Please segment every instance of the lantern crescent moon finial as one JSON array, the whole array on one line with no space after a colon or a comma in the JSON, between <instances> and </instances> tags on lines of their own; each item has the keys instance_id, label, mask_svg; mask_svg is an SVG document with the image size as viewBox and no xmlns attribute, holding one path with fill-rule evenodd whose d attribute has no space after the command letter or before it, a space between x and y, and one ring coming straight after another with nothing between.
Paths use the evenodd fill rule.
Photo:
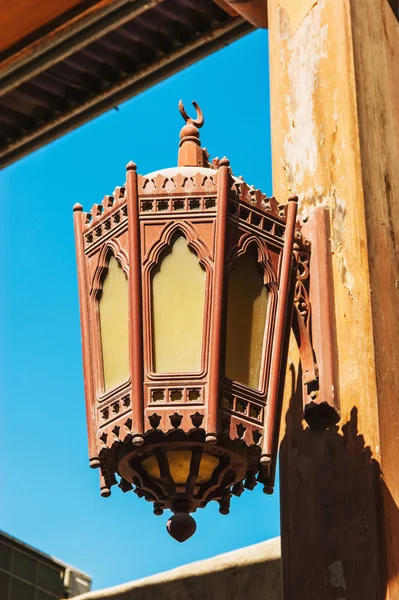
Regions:
<instances>
[{"instance_id":1,"label":"lantern crescent moon finial","mask_svg":"<svg viewBox=\"0 0 399 600\"><path fill-rule=\"evenodd\" d=\"M182 116L186 123L192 124L198 128L202 127L204 123L204 119L202 111L198 104L194 101L192 101L192 105L193 105L198 116L194 119L188 116L184 107L182 100L180 100L178 106L180 112Z\"/></svg>"}]
</instances>

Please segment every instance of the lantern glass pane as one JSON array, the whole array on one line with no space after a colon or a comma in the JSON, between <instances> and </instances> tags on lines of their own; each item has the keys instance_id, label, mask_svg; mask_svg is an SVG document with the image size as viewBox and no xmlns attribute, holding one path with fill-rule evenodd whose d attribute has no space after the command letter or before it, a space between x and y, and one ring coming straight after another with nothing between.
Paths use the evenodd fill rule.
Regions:
<instances>
[{"instance_id":1,"label":"lantern glass pane","mask_svg":"<svg viewBox=\"0 0 399 600\"><path fill-rule=\"evenodd\" d=\"M205 483L211 480L214 471L219 464L219 459L215 456L204 453L201 460L198 476L196 482L200 484Z\"/></svg>"},{"instance_id":2,"label":"lantern glass pane","mask_svg":"<svg viewBox=\"0 0 399 600\"><path fill-rule=\"evenodd\" d=\"M170 450L166 452L166 457L168 462L170 474L176 485L185 485L189 476L192 456L192 450ZM197 484L207 483L211 478L215 469L219 464L219 458L208 454L203 454L200 464L196 481ZM142 462L142 466L150 477L155 480L161 480L159 464L153 454Z\"/></svg>"},{"instance_id":3,"label":"lantern glass pane","mask_svg":"<svg viewBox=\"0 0 399 600\"><path fill-rule=\"evenodd\" d=\"M168 451L167 456L171 475L174 481L178 485L184 485L186 482L190 473L190 468L192 452L185 450L179 450L175 451ZM206 483L210 480L215 469L219 463L219 459L208 454L203 454L198 471L198 475L196 479L196 483L201 484Z\"/></svg>"},{"instance_id":4,"label":"lantern glass pane","mask_svg":"<svg viewBox=\"0 0 399 600\"><path fill-rule=\"evenodd\" d=\"M142 466L151 479L158 480L161 478L159 464L154 455L153 455L143 460L142 465Z\"/></svg>"},{"instance_id":5,"label":"lantern glass pane","mask_svg":"<svg viewBox=\"0 0 399 600\"><path fill-rule=\"evenodd\" d=\"M263 281L263 271L257 260L257 251L253 246L246 253L238 258L234 267L230 273L228 285L228 297L226 351L225 373L227 377L251 388L260 389L260 375L263 353L263 344L265 329L268 298L268 293Z\"/></svg>"},{"instance_id":6,"label":"lantern glass pane","mask_svg":"<svg viewBox=\"0 0 399 600\"><path fill-rule=\"evenodd\" d=\"M153 356L153 368L155 373L176 373L199 372L201 368L206 273L200 264L196 255L190 250L184 237L180 236L173 243L171 252L164 256L158 269L153 273L151 286L152 294Z\"/></svg>"},{"instance_id":7,"label":"lantern glass pane","mask_svg":"<svg viewBox=\"0 0 399 600\"><path fill-rule=\"evenodd\" d=\"M128 290L128 284L126 276L116 259L111 255L108 267L108 271L104 281L99 306L102 354L105 392L111 390L128 380L130 372L129 365Z\"/></svg>"},{"instance_id":8,"label":"lantern glass pane","mask_svg":"<svg viewBox=\"0 0 399 600\"><path fill-rule=\"evenodd\" d=\"M176 485L184 485L188 478L190 471L190 467L192 454L191 450L178 450L174 451L167 451L167 458L169 465L170 474Z\"/></svg>"}]
</instances>

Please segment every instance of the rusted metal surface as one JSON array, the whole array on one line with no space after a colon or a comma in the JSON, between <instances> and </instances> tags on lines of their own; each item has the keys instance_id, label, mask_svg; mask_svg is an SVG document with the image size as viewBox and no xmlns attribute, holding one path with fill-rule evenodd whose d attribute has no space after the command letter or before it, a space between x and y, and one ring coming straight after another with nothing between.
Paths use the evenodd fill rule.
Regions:
<instances>
[{"instance_id":1,"label":"rusted metal surface","mask_svg":"<svg viewBox=\"0 0 399 600\"><path fill-rule=\"evenodd\" d=\"M73 27L64 26L60 32L33 46L16 61L4 60L0 65L0 168L144 90L195 61L253 30L253 26L240 17L229 14L211 0L136 0L132 2L119 0L111 3L101 3L101 10L92 11L83 19L77 20Z\"/></svg>"},{"instance_id":2,"label":"rusted metal surface","mask_svg":"<svg viewBox=\"0 0 399 600\"><path fill-rule=\"evenodd\" d=\"M282 364L282 358L284 353L284 349L283 345L286 331L290 329L291 324L292 306L288 307L288 301L290 294L290 287L292 284L292 256L295 228L298 198L294 197L289 200L287 211L287 225L285 235L284 247L281 260L281 266L279 287L275 323L275 333L272 351L270 373L268 400L268 409L262 447L262 459L271 458L273 449L273 442L275 438L276 418L278 409L280 386L280 378L285 375L285 365ZM264 460L263 463L267 465L269 461Z\"/></svg>"},{"instance_id":3,"label":"rusted metal surface","mask_svg":"<svg viewBox=\"0 0 399 600\"><path fill-rule=\"evenodd\" d=\"M89 436L90 465L100 467L101 496L107 497L116 483L115 473L122 477L119 486L124 492L131 490L153 503L156 516L170 508L175 514L167 529L178 541L183 541L196 530L190 514L213 500L219 503L220 514L228 514L231 495L237 495L261 482L266 493L272 492L277 450L276 441L294 292L293 245L305 251L309 248L296 221L296 200L282 206L233 175L227 159L209 161L208 152L200 146L199 129L204 117L196 104L197 118L190 118L180 102L180 112L186 122L180 133L179 166L144 175L137 175L134 162L127 165L127 183L84 214L80 205L74 206L76 230ZM154 274L161 269L163 260L178 237L183 237L204 271L204 304L198 354L198 369L188 372L158 370L154 356L155 326L153 296ZM260 362L257 383L228 374L226 358L229 346L227 331L231 324L228 320L229 283L239 260L250 252L254 258L261 288L267 296L267 307L260 337ZM111 257L116 260L128 280L129 304L130 370L111 388L105 387L99 304ZM175 482L170 465L170 454L186 455L184 476ZM211 464L208 476L202 479L199 474L204 460ZM237 335L231 343L237 352L246 352L239 340ZM233 317L232 326L239 331L241 314ZM254 359L240 355L252 369ZM167 349L179 355L185 352L180 343L177 350ZM261 460L262 448L266 448L267 465ZM167 314L180 310L174 303Z\"/></svg>"},{"instance_id":4,"label":"rusted metal surface","mask_svg":"<svg viewBox=\"0 0 399 600\"><path fill-rule=\"evenodd\" d=\"M92 407L94 398L93 381L91 376L90 351L90 333L89 312L83 308L89 299L86 297L87 291L86 270L79 269L79 265L84 259L84 248L82 231L84 227L84 217L82 205L78 203L73 206L74 216L74 229L76 244L76 254L78 267L78 288L80 300L80 314L82 338L82 352L85 394L86 408L86 415L88 434L88 444L89 460L91 468L98 468L100 465L97 455L95 433L95 412Z\"/></svg>"},{"instance_id":5,"label":"rusted metal surface","mask_svg":"<svg viewBox=\"0 0 399 600\"><path fill-rule=\"evenodd\" d=\"M311 334L312 344L308 344L312 355L310 361L310 369L313 361L317 361L317 374L312 373L310 378L306 381L306 371L301 354L304 390L304 407L305 419L310 426L322 427L339 421L340 417L338 389L338 354L335 322L334 299L334 287L330 238L329 210L323 206L316 209L304 227L304 231L312 244L312 251L308 268L311 272L309 296L312 309L309 327Z\"/></svg>"},{"instance_id":6,"label":"rusted metal surface","mask_svg":"<svg viewBox=\"0 0 399 600\"><path fill-rule=\"evenodd\" d=\"M227 245L227 229L229 194L231 185L230 164L227 158L223 158L219 165L218 178L218 215L215 233L216 237L214 267L212 304L211 341L210 348L209 397L210 409L208 423L207 442L217 441L216 435L220 433L219 426L218 406L220 401L220 383L222 367L222 337L221 333L223 328L226 287L226 262L225 258Z\"/></svg>"},{"instance_id":7,"label":"rusted metal surface","mask_svg":"<svg viewBox=\"0 0 399 600\"><path fill-rule=\"evenodd\" d=\"M203 115L201 110L197 103L193 100L193 105L196 110L197 118L193 119L188 116L181 100L179 101L179 110L186 123L186 125L181 129L178 158L178 165L182 166L205 167L208 163L208 157L206 153L201 147L199 136L199 128L203 126L204 120Z\"/></svg>"}]
</instances>

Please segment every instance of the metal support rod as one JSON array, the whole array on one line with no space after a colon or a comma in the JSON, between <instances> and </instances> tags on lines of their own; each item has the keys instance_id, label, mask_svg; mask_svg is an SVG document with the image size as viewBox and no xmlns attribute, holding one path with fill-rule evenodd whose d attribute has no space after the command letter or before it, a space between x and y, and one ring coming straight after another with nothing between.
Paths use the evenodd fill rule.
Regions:
<instances>
[{"instance_id":1,"label":"metal support rod","mask_svg":"<svg viewBox=\"0 0 399 600\"><path fill-rule=\"evenodd\" d=\"M225 258L227 223L227 216L230 175L230 164L227 158L222 158L218 174L217 215L214 269L211 322L210 349L209 382L208 417L206 442L215 443L218 432L218 420L220 377L221 349L221 332L223 312L223 297L225 274Z\"/></svg>"},{"instance_id":2,"label":"metal support rod","mask_svg":"<svg viewBox=\"0 0 399 600\"><path fill-rule=\"evenodd\" d=\"M262 458L268 459L272 453L273 445L275 434L275 424L280 392L282 385L280 380L281 376L281 363L283 352L283 341L286 337L285 332L286 328L290 329L291 323L286 321L288 299L290 294L290 288L292 268L294 235L297 209L297 203L298 199L296 196L290 198L288 202L286 227L284 238L285 238L282 256L277 306L271 362L269 380L266 415L262 448L262 454L261 462L266 463Z\"/></svg>"},{"instance_id":3,"label":"metal support rod","mask_svg":"<svg viewBox=\"0 0 399 600\"><path fill-rule=\"evenodd\" d=\"M143 444L144 425L143 390L143 367L142 352L143 348L142 329L141 261L140 254L140 235L137 176L136 165L131 161L127 166L126 185L128 216L129 277L130 341L131 394L131 399L133 422L133 444L138 445Z\"/></svg>"}]
</instances>

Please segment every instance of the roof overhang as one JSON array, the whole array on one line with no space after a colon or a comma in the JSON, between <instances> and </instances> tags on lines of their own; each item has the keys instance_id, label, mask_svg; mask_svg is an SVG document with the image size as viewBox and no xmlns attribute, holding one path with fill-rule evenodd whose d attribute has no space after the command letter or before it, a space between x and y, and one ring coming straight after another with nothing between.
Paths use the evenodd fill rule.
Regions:
<instances>
[{"instance_id":1,"label":"roof overhang","mask_svg":"<svg viewBox=\"0 0 399 600\"><path fill-rule=\"evenodd\" d=\"M96 1L62 0L55 2L42 0L33 11L31 3L26 0L14 0L12 9L7 15L7 36L0 41L0 168L5 166L149 87L225 45L253 30L254 26L223 0L105 0Z\"/></svg>"}]
</instances>

